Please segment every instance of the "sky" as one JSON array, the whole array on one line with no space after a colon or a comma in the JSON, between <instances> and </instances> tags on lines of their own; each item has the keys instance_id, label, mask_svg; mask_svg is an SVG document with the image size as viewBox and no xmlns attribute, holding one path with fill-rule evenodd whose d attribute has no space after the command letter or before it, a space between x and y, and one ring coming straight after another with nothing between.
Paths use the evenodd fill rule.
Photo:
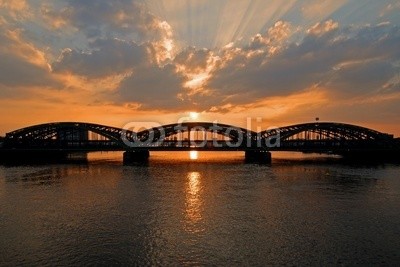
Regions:
<instances>
[{"instance_id":1,"label":"sky","mask_svg":"<svg viewBox=\"0 0 400 267\"><path fill-rule=\"evenodd\" d=\"M0 135L22 127L46 122L67 121L90 122L119 127L131 122L144 123L148 122L173 123L193 112L199 112L199 120L220 122L245 127L250 117L264 128L314 121L317 116L320 120L356 124L400 136L400 0L155 0L0 0Z\"/></svg>"}]
</instances>

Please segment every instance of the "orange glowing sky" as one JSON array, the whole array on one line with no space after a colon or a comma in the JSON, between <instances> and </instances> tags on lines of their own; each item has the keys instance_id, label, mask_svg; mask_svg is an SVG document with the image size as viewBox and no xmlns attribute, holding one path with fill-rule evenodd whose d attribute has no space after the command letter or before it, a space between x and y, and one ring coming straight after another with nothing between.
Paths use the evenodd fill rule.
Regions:
<instances>
[{"instance_id":1,"label":"orange glowing sky","mask_svg":"<svg viewBox=\"0 0 400 267\"><path fill-rule=\"evenodd\" d=\"M52 1L48 0L0 0L0 135L18 128L40 123L59 121L84 121L120 127L129 122L144 122L173 123L192 112L199 112L198 120L215 121L246 127L247 117L260 118L262 127L279 126L312 121L316 116L324 120L357 124L400 136L400 15L400 4L398 0L247 0L240 1L216 0L93 0L89 1L71 0Z\"/></svg>"}]
</instances>

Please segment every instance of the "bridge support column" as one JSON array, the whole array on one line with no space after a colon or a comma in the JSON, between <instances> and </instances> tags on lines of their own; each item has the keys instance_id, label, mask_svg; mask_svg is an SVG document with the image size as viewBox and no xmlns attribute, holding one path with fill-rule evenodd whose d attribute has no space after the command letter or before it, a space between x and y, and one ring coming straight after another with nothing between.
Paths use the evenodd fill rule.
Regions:
<instances>
[{"instance_id":1,"label":"bridge support column","mask_svg":"<svg viewBox=\"0 0 400 267\"><path fill-rule=\"evenodd\" d=\"M272 161L271 153L269 151L253 150L247 150L249 151L245 151L245 161L248 163L253 163L270 164Z\"/></svg>"},{"instance_id":2,"label":"bridge support column","mask_svg":"<svg viewBox=\"0 0 400 267\"><path fill-rule=\"evenodd\" d=\"M144 163L148 161L150 155L149 150L137 150L133 151L125 151L123 154L123 163L128 165L134 163Z\"/></svg>"}]
</instances>

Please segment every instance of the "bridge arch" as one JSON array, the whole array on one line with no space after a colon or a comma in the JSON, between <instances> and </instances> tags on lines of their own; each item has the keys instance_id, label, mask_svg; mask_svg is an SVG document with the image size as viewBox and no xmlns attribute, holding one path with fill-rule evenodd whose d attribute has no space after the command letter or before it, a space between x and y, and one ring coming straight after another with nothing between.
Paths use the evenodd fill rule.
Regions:
<instances>
[{"instance_id":1,"label":"bridge arch","mask_svg":"<svg viewBox=\"0 0 400 267\"><path fill-rule=\"evenodd\" d=\"M314 123L309 123L299 124L278 128L267 130L260 133L261 138L267 139L275 136L279 136L280 141L285 141L292 138L309 140L316 139L326 139L334 141L376 141L393 139L393 136L388 134L379 132L368 128L349 124L325 122L316 122Z\"/></svg>"},{"instance_id":2,"label":"bridge arch","mask_svg":"<svg viewBox=\"0 0 400 267\"><path fill-rule=\"evenodd\" d=\"M131 131L124 131L123 129L97 124L92 123L76 122L56 122L50 123L36 125L23 128L10 132L6 134L6 141L16 142L21 141L27 142L56 140L61 138L68 139L68 134L78 133L91 132L95 133L117 143L121 143L121 135L123 134L126 136L130 137L135 134Z\"/></svg>"},{"instance_id":3,"label":"bridge arch","mask_svg":"<svg viewBox=\"0 0 400 267\"><path fill-rule=\"evenodd\" d=\"M184 123L179 123L164 125L141 131L137 133L137 139L141 141L149 140L149 138L156 142L177 134L185 132L196 131L202 131L215 133L229 138L234 141L247 140L249 139L254 141L257 140L257 133L253 131L232 125L215 123L207 122L182 122Z\"/></svg>"}]
</instances>

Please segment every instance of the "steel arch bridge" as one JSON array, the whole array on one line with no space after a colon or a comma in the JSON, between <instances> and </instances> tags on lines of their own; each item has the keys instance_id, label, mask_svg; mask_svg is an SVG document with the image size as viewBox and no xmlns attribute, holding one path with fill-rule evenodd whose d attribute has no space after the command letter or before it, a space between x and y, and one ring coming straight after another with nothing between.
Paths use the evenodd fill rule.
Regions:
<instances>
[{"instance_id":1,"label":"steel arch bridge","mask_svg":"<svg viewBox=\"0 0 400 267\"><path fill-rule=\"evenodd\" d=\"M112 140L118 141L121 135L121 129L97 124L90 123L72 122L58 122L52 123L41 124L19 129L6 134L6 139L13 140L47 140L57 138L60 131L68 131L70 132L83 130L92 131L101 135L109 138Z\"/></svg>"},{"instance_id":2,"label":"steel arch bridge","mask_svg":"<svg viewBox=\"0 0 400 267\"><path fill-rule=\"evenodd\" d=\"M116 146L122 146L121 136L125 136L125 138L132 139L135 134L134 132L114 127L91 123L75 122L55 122L53 123L48 123L31 126L23 128L7 133L4 140L6 146L9 145L15 146L19 148L30 148L44 145L43 149L57 145L59 147L65 146L65 148L68 148L68 143L75 142L79 142L83 144L87 143L89 140L89 131L103 137L103 140L96 142L91 142L98 145L103 144L103 145L108 144Z\"/></svg>"},{"instance_id":3,"label":"steel arch bridge","mask_svg":"<svg viewBox=\"0 0 400 267\"><path fill-rule=\"evenodd\" d=\"M261 132L261 138L267 139L279 135L280 137L280 141L284 141L292 139L300 139L311 140L316 138L321 139L325 139L335 141L344 141L342 140L352 141L377 140L386 140L393 139L393 135L379 132L378 131L363 127L349 124L324 122L317 122L313 123L309 123L299 124L267 130Z\"/></svg>"},{"instance_id":4,"label":"steel arch bridge","mask_svg":"<svg viewBox=\"0 0 400 267\"><path fill-rule=\"evenodd\" d=\"M137 133L137 139L142 141L152 137L155 142L161 139L164 139L177 134L190 131L204 131L221 135L231 139L233 141L237 142L242 139L246 139L257 140L257 133L253 131L239 127L234 126L225 124L220 124L208 122L182 122L184 123L179 123L164 125L160 127L156 127L142 131Z\"/></svg>"},{"instance_id":5,"label":"steel arch bridge","mask_svg":"<svg viewBox=\"0 0 400 267\"><path fill-rule=\"evenodd\" d=\"M20 129L7 133L2 145L4 149L27 149L48 150L55 149L69 151L111 151L148 150L187 150L191 149L206 150L232 150L295 151L343 154L347 151L352 150L400 149L399 141L391 135L374 130L350 124L325 122L319 122L299 124L257 132L231 125L206 122L187 122L164 125L137 132L131 130L90 123L78 122L57 122L36 125ZM209 140L206 133L211 133L224 137L216 141ZM187 132L185 140L176 140L176 136ZM191 133L203 132L201 139L192 136ZM101 138L94 140L90 136L94 134Z\"/></svg>"}]
</instances>

